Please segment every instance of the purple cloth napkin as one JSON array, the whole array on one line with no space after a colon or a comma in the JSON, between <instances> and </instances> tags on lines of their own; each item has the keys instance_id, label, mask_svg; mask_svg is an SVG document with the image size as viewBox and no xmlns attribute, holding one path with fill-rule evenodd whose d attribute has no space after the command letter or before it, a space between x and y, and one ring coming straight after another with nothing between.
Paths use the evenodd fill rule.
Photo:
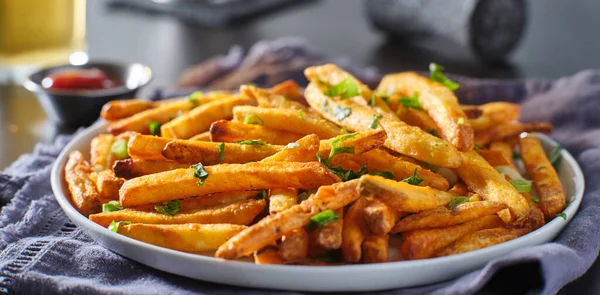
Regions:
<instances>
[{"instance_id":1,"label":"purple cloth napkin","mask_svg":"<svg viewBox=\"0 0 600 295\"><path fill-rule=\"evenodd\" d=\"M33 153L22 156L0 175L0 200L9 203L2 208L0 219L0 293L21 294L226 294L237 292L244 294L299 294L290 292L240 288L184 278L147 267L111 252L95 243L68 220L54 199L49 182L51 165L71 136L59 136L53 144L39 144ZM537 280L538 284L524 284L532 289L526 291L553 295L564 285L582 275L594 261L600 248L600 184L600 71L587 71L556 81L506 81L478 80L459 77L461 88L457 93L463 103L475 104L496 100L504 100L522 103L522 121L540 120L553 122L555 128L554 137L577 158L586 177L586 192L578 214L553 243L521 249L489 263L484 267L454 280L420 287L379 292L382 294L472 294L482 292L492 284L495 294L510 294L513 285L523 285L525 280ZM326 61L323 56L313 54L299 42L261 42L245 57L238 51L212 61L215 70L205 86L212 85L210 81L225 81L229 77L241 75L238 70L263 71L258 75L271 83L293 76L301 77L300 68L289 71L267 71L274 65L280 70L291 58L299 63L313 63ZM353 69L361 78L370 79L379 77L376 72Z\"/></svg>"}]
</instances>

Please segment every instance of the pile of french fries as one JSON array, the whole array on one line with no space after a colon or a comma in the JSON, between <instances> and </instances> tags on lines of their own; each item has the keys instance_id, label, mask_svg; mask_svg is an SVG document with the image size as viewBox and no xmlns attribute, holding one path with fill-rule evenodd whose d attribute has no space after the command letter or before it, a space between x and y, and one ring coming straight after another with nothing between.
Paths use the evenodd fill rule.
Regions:
<instances>
[{"instance_id":1,"label":"pile of french fries","mask_svg":"<svg viewBox=\"0 0 600 295\"><path fill-rule=\"evenodd\" d=\"M256 264L333 265L423 259L457 254L490 246L522 236L540 227L556 216L565 217L566 198L554 166L559 160L559 151L546 155L537 139L527 132L551 132L552 126L544 122L519 123L519 105L505 102L495 102L477 106L460 105L452 90L456 85L439 72L429 78L411 72L386 75L375 91L332 63L308 68L304 72L310 83L303 91L294 81L287 81L268 89L243 84L238 92L196 92L188 97L157 102L142 100L111 101L103 107L101 116L108 121L108 132L93 138L89 162L79 150L71 153L65 168L65 177L75 208L94 222L122 235L166 248L195 253L214 253L215 257L226 259L253 258ZM524 176L517 167L523 163Z\"/></svg>"}]
</instances>

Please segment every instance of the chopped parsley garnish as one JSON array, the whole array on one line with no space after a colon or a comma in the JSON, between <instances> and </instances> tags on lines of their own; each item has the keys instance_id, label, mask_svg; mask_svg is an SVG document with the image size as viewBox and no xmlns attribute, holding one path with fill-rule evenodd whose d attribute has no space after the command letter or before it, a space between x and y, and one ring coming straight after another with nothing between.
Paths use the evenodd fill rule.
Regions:
<instances>
[{"instance_id":1,"label":"chopped parsley garnish","mask_svg":"<svg viewBox=\"0 0 600 295\"><path fill-rule=\"evenodd\" d=\"M148 126L149 128L150 134L156 136L160 136L160 130L161 124L157 122L150 122Z\"/></svg>"},{"instance_id":2,"label":"chopped parsley garnish","mask_svg":"<svg viewBox=\"0 0 600 295\"><path fill-rule=\"evenodd\" d=\"M402 180L402 182L405 182L412 185L418 185L425 179L417 177L418 173L418 168L415 168L413 175L413 176L410 177Z\"/></svg>"},{"instance_id":3,"label":"chopped parsley garnish","mask_svg":"<svg viewBox=\"0 0 600 295\"><path fill-rule=\"evenodd\" d=\"M128 157L127 141L123 139L119 139L119 140L114 141L111 147L111 153L115 155L116 157L120 159L124 159Z\"/></svg>"},{"instance_id":4,"label":"chopped parsley garnish","mask_svg":"<svg viewBox=\"0 0 600 295\"><path fill-rule=\"evenodd\" d=\"M438 135L435 129L433 128L426 130L426 132L434 136L438 137Z\"/></svg>"},{"instance_id":5,"label":"chopped parsley garnish","mask_svg":"<svg viewBox=\"0 0 600 295\"><path fill-rule=\"evenodd\" d=\"M238 144L251 145L266 145L267 143L259 139L255 140L244 140L236 142L234 142Z\"/></svg>"},{"instance_id":6,"label":"chopped parsley garnish","mask_svg":"<svg viewBox=\"0 0 600 295\"><path fill-rule=\"evenodd\" d=\"M419 110L423 110L419 100L419 92L414 92L413 96L412 97L406 96L401 97L398 101L403 106L406 108L413 108Z\"/></svg>"},{"instance_id":7,"label":"chopped parsley garnish","mask_svg":"<svg viewBox=\"0 0 600 295\"><path fill-rule=\"evenodd\" d=\"M335 119L340 121L346 118L350 115L351 111L351 108L346 108L338 106L336 106L333 111L333 116L334 114Z\"/></svg>"},{"instance_id":8,"label":"chopped parsley garnish","mask_svg":"<svg viewBox=\"0 0 600 295\"><path fill-rule=\"evenodd\" d=\"M108 227L109 230L116 233L117 231L118 233L118 229L121 223L122 224L128 225L132 223L129 221L117 221L117 222L113 220Z\"/></svg>"},{"instance_id":9,"label":"chopped parsley garnish","mask_svg":"<svg viewBox=\"0 0 600 295\"><path fill-rule=\"evenodd\" d=\"M393 173L389 171L384 171L380 172L368 172L368 174L378 176L384 177L384 178L393 180L395 177Z\"/></svg>"},{"instance_id":10,"label":"chopped parsley garnish","mask_svg":"<svg viewBox=\"0 0 600 295\"><path fill-rule=\"evenodd\" d=\"M163 202L163 205L155 205L154 207L157 212L162 213L165 215L175 215L180 209L180 201L178 200L172 200L174 201Z\"/></svg>"},{"instance_id":11,"label":"chopped parsley garnish","mask_svg":"<svg viewBox=\"0 0 600 295\"><path fill-rule=\"evenodd\" d=\"M449 209L453 209L457 207L459 205L464 203L469 202L469 198L465 196L460 196L453 199L448 203L448 207Z\"/></svg>"},{"instance_id":12,"label":"chopped parsley garnish","mask_svg":"<svg viewBox=\"0 0 600 295\"><path fill-rule=\"evenodd\" d=\"M460 86L459 84L451 80L444 75L443 70L444 72L444 67L435 63L430 63L429 65L430 75L430 79L434 81L438 82L442 84L448 88L453 91L457 90Z\"/></svg>"},{"instance_id":13,"label":"chopped parsley garnish","mask_svg":"<svg viewBox=\"0 0 600 295\"><path fill-rule=\"evenodd\" d=\"M556 170L557 168L558 170L558 164L560 163L561 157L561 153L563 149L561 146L555 146L552 150L550 154L549 160Z\"/></svg>"},{"instance_id":14,"label":"chopped parsley garnish","mask_svg":"<svg viewBox=\"0 0 600 295\"><path fill-rule=\"evenodd\" d=\"M326 210L311 217L310 222L307 227L307 228L310 232L318 227L324 226L325 224L339 220L339 215L333 210Z\"/></svg>"},{"instance_id":15,"label":"chopped parsley garnish","mask_svg":"<svg viewBox=\"0 0 600 295\"><path fill-rule=\"evenodd\" d=\"M217 146L217 147L219 151L219 163L223 163L224 157L224 146L225 148L224 142L223 142L218 145Z\"/></svg>"},{"instance_id":16,"label":"chopped parsley garnish","mask_svg":"<svg viewBox=\"0 0 600 295\"><path fill-rule=\"evenodd\" d=\"M341 82L337 84L332 86L327 84L322 81L318 82L321 83L329 88L325 91L325 95L330 96L340 96L342 100L359 95L359 89L357 84L351 79L348 77Z\"/></svg>"},{"instance_id":17,"label":"chopped parsley garnish","mask_svg":"<svg viewBox=\"0 0 600 295\"><path fill-rule=\"evenodd\" d=\"M255 114L248 114L244 119L243 123L246 124L260 125L264 125L264 120L257 115Z\"/></svg>"},{"instance_id":18,"label":"chopped parsley garnish","mask_svg":"<svg viewBox=\"0 0 600 295\"><path fill-rule=\"evenodd\" d=\"M371 106L375 106L376 103L375 98L376 98L375 95L372 95L370 99L368 104Z\"/></svg>"},{"instance_id":19,"label":"chopped parsley garnish","mask_svg":"<svg viewBox=\"0 0 600 295\"><path fill-rule=\"evenodd\" d=\"M303 113L303 111L301 110L299 110L299 116L300 118L304 118Z\"/></svg>"},{"instance_id":20,"label":"chopped parsley garnish","mask_svg":"<svg viewBox=\"0 0 600 295\"><path fill-rule=\"evenodd\" d=\"M258 195L256 199L258 200L262 200L267 199L268 193L268 191L266 190L262 190L259 195Z\"/></svg>"},{"instance_id":21,"label":"chopped parsley garnish","mask_svg":"<svg viewBox=\"0 0 600 295\"><path fill-rule=\"evenodd\" d=\"M358 133L354 133L341 136L337 138L332 141L330 153L327 159L323 159L319 153L316 155L319 162L325 166L344 181L355 179L360 177L368 172L366 165L361 166L361 168L357 171L343 169L342 167L331 167L330 160L336 155L344 153L355 154L354 147L345 147L339 146L342 142L350 138L354 137L358 135Z\"/></svg>"},{"instance_id":22,"label":"chopped parsley garnish","mask_svg":"<svg viewBox=\"0 0 600 295\"><path fill-rule=\"evenodd\" d=\"M194 92L188 96L188 101L194 105L194 107L198 106L199 102L199 96L200 98L203 94L203 92L201 91L196 91Z\"/></svg>"},{"instance_id":23,"label":"chopped parsley garnish","mask_svg":"<svg viewBox=\"0 0 600 295\"><path fill-rule=\"evenodd\" d=\"M111 201L102 205L102 212L112 212L122 210L123 208L120 204L120 202L115 200L116 201Z\"/></svg>"},{"instance_id":24,"label":"chopped parsley garnish","mask_svg":"<svg viewBox=\"0 0 600 295\"><path fill-rule=\"evenodd\" d=\"M300 144L296 142L292 142L292 143L287 144L286 148L290 149L300 147Z\"/></svg>"},{"instance_id":25,"label":"chopped parsley garnish","mask_svg":"<svg viewBox=\"0 0 600 295\"><path fill-rule=\"evenodd\" d=\"M482 146L475 142L474 145L474 150L486 150L486 148Z\"/></svg>"},{"instance_id":26,"label":"chopped parsley garnish","mask_svg":"<svg viewBox=\"0 0 600 295\"><path fill-rule=\"evenodd\" d=\"M382 101L388 105L389 105L389 97L387 95L380 93L376 94L378 96L382 99Z\"/></svg>"},{"instance_id":27,"label":"chopped parsley garnish","mask_svg":"<svg viewBox=\"0 0 600 295\"><path fill-rule=\"evenodd\" d=\"M537 204L540 204L540 200L537 198L533 196L531 196L531 201L532 201Z\"/></svg>"},{"instance_id":28,"label":"chopped parsley garnish","mask_svg":"<svg viewBox=\"0 0 600 295\"><path fill-rule=\"evenodd\" d=\"M462 125L464 125L465 121L466 120L462 117L460 118L459 119L458 117L457 124Z\"/></svg>"},{"instance_id":29,"label":"chopped parsley garnish","mask_svg":"<svg viewBox=\"0 0 600 295\"><path fill-rule=\"evenodd\" d=\"M352 133L354 134L349 134L341 136L340 137L333 140L331 144L331 149L327 161L328 163L332 158L332 157L338 154L345 153L355 154L354 153L354 147L341 147L340 144L346 140L356 136L360 133Z\"/></svg>"},{"instance_id":30,"label":"chopped parsley garnish","mask_svg":"<svg viewBox=\"0 0 600 295\"><path fill-rule=\"evenodd\" d=\"M381 114L375 114L377 115L373 115L372 121L370 125L371 130L372 129L376 129L378 126L378 120L383 117L382 116Z\"/></svg>"},{"instance_id":31,"label":"chopped parsley garnish","mask_svg":"<svg viewBox=\"0 0 600 295\"><path fill-rule=\"evenodd\" d=\"M559 213L555 216L563 218L565 220L567 220L567 214L563 212Z\"/></svg>"},{"instance_id":32,"label":"chopped parsley garnish","mask_svg":"<svg viewBox=\"0 0 600 295\"><path fill-rule=\"evenodd\" d=\"M522 179L511 179L509 182L516 188L519 193L529 193L531 189L532 185L532 181L530 181Z\"/></svg>"},{"instance_id":33,"label":"chopped parsley garnish","mask_svg":"<svg viewBox=\"0 0 600 295\"><path fill-rule=\"evenodd\" d=\"M197 163L199 164L192 165L189 167L194 169L194 177L199 179L198 183L198 186L202 186L204 182L207 178L209 176L208 173L204 167L202 163Z\"/></svg>"}]
</instances>

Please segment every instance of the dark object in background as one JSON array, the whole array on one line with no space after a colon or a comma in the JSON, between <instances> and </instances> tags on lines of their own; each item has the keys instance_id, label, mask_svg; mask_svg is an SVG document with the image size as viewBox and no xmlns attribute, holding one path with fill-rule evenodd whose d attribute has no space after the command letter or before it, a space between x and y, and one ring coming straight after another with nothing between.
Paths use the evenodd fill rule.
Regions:
<instances>
[{"instance_id":1,"label":"dark object in background","mask_svg":"<svg viewBox=\"0 0 600 295\"><path fill-rule=\"evenodd\" d=\"M368 16L376 28L406 39L426 37L446 38L468 49L485 61L502 61L511 50L515 48L522 36L526 24L527 6L523 0L385 0L368 0L364 2Z\"/></svg>"},{"instance_id":2,"label":"dark object in background","mask_svg":"<svg viewBox=\"0 0 600 295\"><path fill-rule=\"evenodd\" d=\"M24 84L25 88L36 94L40 103L52 122L61 127L71 127L88 126L98 119L102 107L107 101L118 99L133 99L139 89L150 82L152 75L150 68L138 63L130 63L90 62L82 65L64 65L43 69L32 74ZM82 68L86 69L97 68L105 72L108 77L117 81L122 81L122 85L114 88L94 90L78 90L50 89L42 87L42 80L54 72L72 68Z\"/></svg>"}]
</instances>

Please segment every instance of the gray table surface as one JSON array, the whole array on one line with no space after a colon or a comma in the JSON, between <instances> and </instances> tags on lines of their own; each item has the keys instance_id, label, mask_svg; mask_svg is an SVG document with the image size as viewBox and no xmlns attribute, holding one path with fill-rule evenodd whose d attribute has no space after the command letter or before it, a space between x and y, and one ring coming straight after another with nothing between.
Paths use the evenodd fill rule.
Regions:
<instances>
[{"instance_id":1,"label":"gray table surface","mask_svg":"<svg viewBox=\"0 0 600 295\"><path fill-rule=\"evenodd\" d=\"M428 63L432 60L444 65L452 72L476 77L495 78L555 78L572 74L583 69L600 68L600 38L596 38L600 20L596 15L600 8L600 0L561 0L529 1L529 24L522 42L506 64L486 65L450 43L443 41L427 41L416 45L389 38L385 35L372 29L362 10L364 3L358 0L334 0L312 1L280 10L232 27L217 29L200 28L167 15L148 14L132 10L111 8L97 0L88 2L87 30L89 53L92 59L102 59L139 62L147 64L154 70L154 80L140 95L148 95L154 88L171 86L185 68L217 54L222 54L233 44L239 44L248 49L255 41L292 35L305 38L312 47L332 56L347 56L354 64L376 66L383 72L411 70L426 70ZM31 151L36 142L51 141L57 134L70 131L58 129L48 122L35 97L22 88L14 86L0 86L0 169L6 167L20 155ZM588 273L562 290L559 294L600 294L600 263L595 263ZM494 294L493 281L483 293ZM524 284L527 278L514 284Z\"/></svg>"}]
</instances>

